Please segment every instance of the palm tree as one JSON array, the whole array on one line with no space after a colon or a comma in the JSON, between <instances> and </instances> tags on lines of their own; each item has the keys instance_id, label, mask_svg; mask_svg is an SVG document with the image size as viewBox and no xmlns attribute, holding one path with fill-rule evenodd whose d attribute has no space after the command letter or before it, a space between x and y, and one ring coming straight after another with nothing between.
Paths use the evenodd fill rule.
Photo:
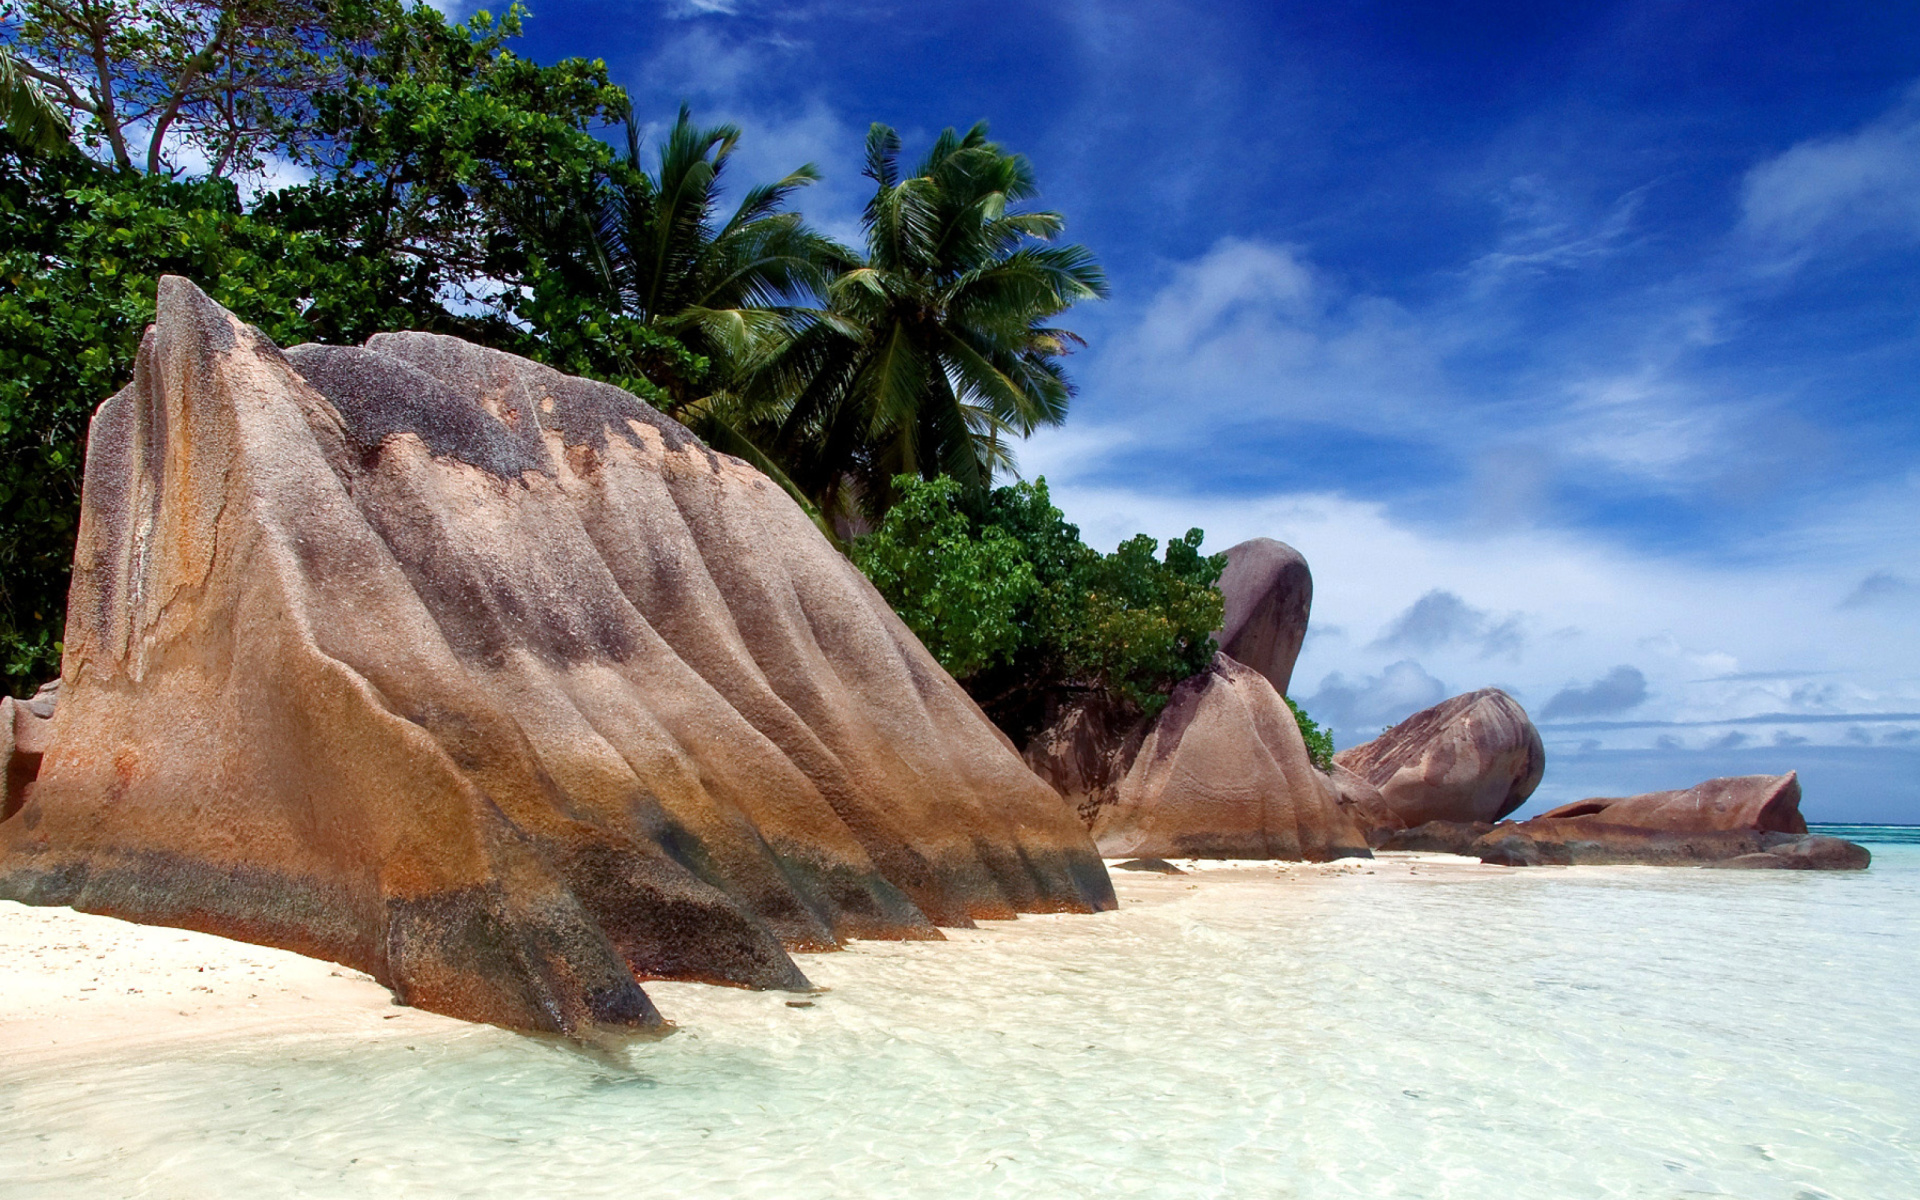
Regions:
<instances>
[{"instance_id":1,"label":"palm tree","mask_svg":"<svg viewBox=\"0 0 1920 1200\"><path fill-rule=\"evenodd\" d=\"M990 142L983 122L962 135L946 129L911 176L901 178L899 135L883 124L870 127L865 173L877 186L865 214L867 261L832 279L824 312L797 315L803 324L784 346L762 358L745 393L754 434L822 508L846 519L856 507L876 515L890 505L896 474L949 475L975 495L987 491L996 471L1011 468L1010 440L1063 420L1073 389L1059 362L1081 339L1049 323L1074 303L1107 295L1104 273L1084 246L1051 244L1065 226L1059 212L1014 210L1038 192L1030 162Z\"/></svg>"},{"instance_id":2,"label":"palm tree","mask_svg":"<svg viewBox=\"0 0 1920 1200\"><path fill-rule=\"evenodd\" d=\"M809 310L805 303L825 293L830 278L856 261L852 252L807 226L799 213L784 210L792 195L820 177L810 163L774 183L750 188L730 216L720 221L723 172L742 134L733 124L698 128L685 105L660 148L657 174L643 167L638 129L627 119L627 152L609 173L585 262L591 292L608 310L670 334L712 364L702 378L671 370L653 381L670 394L669 412L695 423L738 383L743 369L783 342Z\"/></svg>"},{"instance_id":3,"label":"palm tree","mask_svg":"<svg viewBox=\"0 0 1920 1200\"><path fill-rule=\"evenodd\" d=\"M0 124L23 148L42 154L52 154L71 148L71 128L66 116L21 66L9 48L0 46Z\"/></svg>"}]
</instances>

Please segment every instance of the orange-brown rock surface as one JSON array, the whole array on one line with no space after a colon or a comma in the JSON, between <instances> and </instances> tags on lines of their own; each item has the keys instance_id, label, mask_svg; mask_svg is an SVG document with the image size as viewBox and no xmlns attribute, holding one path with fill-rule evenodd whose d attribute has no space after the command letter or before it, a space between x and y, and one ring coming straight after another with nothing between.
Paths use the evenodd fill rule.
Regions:
<instances>
[{"instance_id":1,"label":"orange-brown rock surface","mask_svg":"<svg viewBox=\"0 0 1920 1200\"><path fill-rule=\"evenodd\" d=\"M1538 732L1518 702L1499 689L1484 689L1452 698L1413 715L1370 742L1339 752L1334 763L1353 777L1341 791L1363 826L1376 831L1407 829L1433 821L1464 823L1497 821L1521 806L1544 774L1545 752Z\"/></svg>"},{"instance_id":2,"label":"orange-brown rock surface","mask_svg":"<svg viewBox=\"0 0 1920 1200\"><path fill-rule=\"evenodd\" d=\"M101 407L91 433L58 710L32 789L0 825L0 896L237 936L366 969L409 1004L518 1028L568 1031L659 1022L638 981L658 977L780 987L806 985L788 950L829 948L850 937L937 937L934 926L1027 912L1110 908L1112 889L1084 829L783 492L624 392L442 336L382 335L363 348L276 348L182 280L168 278L132 384Z\"/></svg>"},{"instance_id":3,"label":"orange-brown rock surface","mask_svg":"<svg viewBox=\"0 0 1920 1200\"><path fill-rule=\"evenodd\" d=\"M1592 818L1594 823L1679 832L1735 830L1805 834L1808 828L1799 810L1802 795L1796 771L1778 776L1761 775L1715 778L1686 789L1648 793L1622 798L1593 798L1558 807L1540 815L1540 819Z\"/></svg>"},{"instance_id":4,"label":"orange-brown rock surface","mask_svg":"<svg viewBox=\"0 0 1920 1200\"><path fill-rule=\"evenodd\" d=\"M26 793L37 777L42 758L49 742L60 682L56 680L45 685L30 699L0 697L0 769L4 769L4 790L0 792L0 821L10 816L23 805Z\"/></svg>"},{"instance_id":5,"label":"orange-brown rock surface","mask_svg":"<svg viewBox=\"0 0 1920 1200\"><path fill-rule=\"evenodd\" d=\"M1208 670L1181 683L1152 725L1118 788L1113 802L1098 809L1092 831L1102 854L1111 857L1275 858L1317 860L1367 853L1365 840L1339 801L1330 779L1313 768L1297 724L1281 696L1261 673L1219 653Z\"/></svg>"},{"instance_id":6,"label":"orange-brown rock surface","mask_svg":"<svg viewBox=\"0 0 1920 1200\"><path fill-rule=\"evenodd\" d=\"M1284 697L1289 690L1291 676L1307 631L1312 599L1312 576L1305 559L1294 547L1270 538L1254 538L1231 547L1218 585L1224 600L1223 626L1214 636L1221 652L1263 674Z\"/></svg>"},{"instance_id":7,"label":"orange-brown rock surface","mask_svg":"<svg viewBox=\"0 0 1920 1200\"><path fill-rule=\"evenodd\" d=\"M1865 848L1836 838L1810 835L1799 809L1801 793L1795 772L1784 775L1716 778L1686 789L1619 798L1596 798L1565 805L1523 822L1506 821L1495 825L1434 821L1375 838L1381 849L1436 850L1477 856L1488 862L1511 866L1631 864L1654 865L1696 865L1782 869L1863 869L1872 858Z\"/></svg>"}]
</instances>

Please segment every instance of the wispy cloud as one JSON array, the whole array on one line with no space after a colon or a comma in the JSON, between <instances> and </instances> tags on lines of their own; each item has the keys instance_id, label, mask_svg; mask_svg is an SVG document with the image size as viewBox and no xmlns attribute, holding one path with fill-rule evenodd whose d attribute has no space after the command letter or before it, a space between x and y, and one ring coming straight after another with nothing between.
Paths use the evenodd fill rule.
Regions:
<instances>
[{"instance_id":1,"label":"wispy cloud","mask_svg":"<svg viewBox=\"0 0 1920 1200\"><path fill-rule=\"evenodd\" d=\"M1853 132L1805 141L1754 167L1746 176L1741 197L1743 232L1783 256L1782 265L1793 266L1814 254L1867 238L1891 238L1906 242L1920 241L1920 84L1887 113Z\"/></svg>"},{"instance_id":2,"label":"wispy cloud","mask_svg":"<svg viewBox=\"0 0 1920 1200\"><path fill-rule=\"evenodd\" d=\"M1335 728L1349 745L1372 737L1381 728L1397 722L1448 697L1448 686L1430 674L1415 660L1401 660L1390 664L1377 674L1352 677L1337 671L1326 676L1304 705L1316 719Z\"/></svg>"}]
</instances>

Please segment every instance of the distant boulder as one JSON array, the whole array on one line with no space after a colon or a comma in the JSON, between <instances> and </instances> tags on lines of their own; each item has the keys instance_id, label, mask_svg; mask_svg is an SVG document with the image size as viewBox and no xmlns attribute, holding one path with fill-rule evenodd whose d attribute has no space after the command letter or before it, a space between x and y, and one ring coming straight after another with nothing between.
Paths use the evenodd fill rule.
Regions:
<instances>
[{"instance_id":1,"label":"distant boulder","mask_svg":"<svg viewBox=\"0 0 1920 1200\"><path fill-rule=\"evenodd\" d=\"M1562 806L1524 822L1505 822L1488 831L1468 850L1487 861L1509 865L1575 865L1600 864L1707 865L1735 868L1804 869L1864 869L1872 859L1866 848L1838 839L1809 834L1799 808L1801 794L1796 772L1783 775L1714 778L1687 789L1649 793L1623 798L1594 798Z\"/></svg>"},{"instance_id":2,"label":"distant boulder","mask_svg":"<svg viewBox=\"0 0 1920 1200\"><path fill-rule=\"evenodd\" d=\"M1167 706L1152 725L1110 804L1098 809L1092 830L1096 843L1105 857L1326 859L1368 855L1365 840L1338 798L1330 779L1313 768L1297 724L1278 691L1260 673L1218 653L1208 670L1178 684Z\"/></svg>"},{"instance_id":3,"label":"distant boulder","mask_svg":"<svg viewBox=\"0 0 1920 1200\"><path fill-rule=\"evenodd\" d=\"M565 1032L660 1023L640 981L657 977L789 989L808 984L789 952L831 949L851 938L938 938L936 927L1030 912L1112 908L1112 886L1086 832L860 575L781 489L625 391L445 336L389 333L361 347L276 347L183 279L167 277L130 385L99 408L90 431L56 725L24 803L0 823L0 896L220 934L338 961L371 973L407 1004L515 1028ZM16 703L13 759L25 751Z\"/></svg>"},{"instance_id":4,"label":"distant boulder","mask_svg":"<svg viewBox=\"0 0 1920 1200\"><path fill-rule=\"evenodd\" d=\"M1711 779L1687 789L1647 793L1623 798L1591 798L1559 807L1542 814L1538 819L1592 818L1595 823L1680 832L1735 830L1805 834L1808 828L1798 809L1802 798L1796 771L1777 776L1757 775Z\"/></svg>"},{"instance_id":5,"label":"distant boulder","mask_svg":"<svg viewBox=\"0 0 1920 1200\"><path fill-rule=\"evenodd\" d=\"M1228 562L1218 584L1224 600L1223 627L1213 635L1221 651L1266 677L1281 695L1286 695L1308 626L1312 599L1312 577L1305 558L1291 546L1270 538L1254 538L1227 549Z\"/></svg>"},{"instance_id":6,"label":"distant boulder","mask_svg":"<svg viewBox=\"0 0 1920 1200\"><path fill-rule=\"evenodd\" d=\"M1337 753L1334 764L1355 778L1344 790L1349 804L1367 827L1385 830L1409 829L1433 821L1465 823L1498 821L1525 803L1543 776L1546 755L1539 733L1519 704L1499 689L1486 689L1454 697L1410 717L1372 741Z\"/></svg>"}]
</instances>

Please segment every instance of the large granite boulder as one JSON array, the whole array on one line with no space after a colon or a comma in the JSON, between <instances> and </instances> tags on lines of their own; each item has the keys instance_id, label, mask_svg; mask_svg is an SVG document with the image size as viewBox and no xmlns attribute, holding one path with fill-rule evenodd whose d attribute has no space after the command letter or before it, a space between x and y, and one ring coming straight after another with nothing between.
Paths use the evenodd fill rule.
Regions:
<instances>
[{"instance_id":1,"label":"large granite boulder","mask_svg":"<svg viewBox=\"0 0 1920 1200\"><path fill-rule=\"evenodd\" d=\"M1280 694L1262 674L1218 653L1207 671L1182 682L1152 725L1119 786L1113 802L1097 810L1092 831L1101 853L1109 857L1269 858L1319 860L1368 854L1363 836L1341 805L1330 781L1312 766L1297 724Z\"/></svg>"},{"instance_id":2,"label":"large granite boulder","mask_svg":"<svg viewBox=\"0 0 1920 1200\"><path fill-rule=\"evenodd\" d=\"M1872 858L1866 848L1840 839L1818 835L1726 829L1691 832L1637 829L1581 818L1498 824L1466 850L1487 863L1510 866L1601 865L1709 866L1742 869L1866 869Z\"/></svg>"},{"instance_id":3,"label":"large granite boulder","mask_svg":"<svg viewBox=\"0 0 1920 1200\"><path fill-rule=\"evenodd\" d=\"M1711 865L1744 868L1803 869L1863 869L1871 862L1867 849L1839 839L1809 834L1799 808L1801 793L1796 772L1783 775L1714 778L1687 789L1644 794L1625 798L1594 798L1562 806L1525 822L1505 822L1480 835L1466 851L1489 861L1511 865L1592 864ZM1432 826L1397 835L1393 845L1411 842Z\"/></svg>"},{"instance_id":4,"label":"large granite boulder","mask_svg":"<svg viewBox=\"0 0 1920 1200\"><path fill-rule=\"evenodd\" d=\"M1589 817L1596 823L1678 832L1737 830L1805 834L1808 828L1799 810L1801 791L1796 771L1778 776L1757 775L1711 779L1687 789L1655 792L1620 798L1591 798L1555 808L1536 818L1541 820Z\"/></svg>"},{"instance_id":5,"label":"large granite boulder","mask_svg":"<svg viewBox=\"0 0 1920 1200\"><path fill-rule=\"evenodd\" d=\"M1334 763L1354 778L1342 791L1356 817L1371 831L1391 832L1437 821L1459 823L1496 822L1519 807L1536 788L1544 772L1545 754L1540 735L1520 705L1500 689L1486 689L1457 696L1411 716L1372 741L1338 753Z\"/></svg>"},{"instance_id":6,"label":"large granite boulder","mask_svg":"<svg viewBox=\"0 0 1920 1200\"><path fill-rule=\"evenodd\" d=\"M1864 869L1872 859L1866 848L1838 839L1810 834L1799 811L1800 791L1795 773L1779 776L1754 776L1713 779L1684 790L1652 793L1626 798L1596 798L1562 806L1524 822L1503 821L1497 825L1432 821L1405 829L1376 831L1372 844L1383 850L1438 851L1476 856L1489 863L1511 866L1636 864L1782 869Z\"/></svg>"},{"instance_id":7,"label":"large granite boulder","mask_svg":"<svg viewBox=\"0 0 1920 1200\"><path fill-rule=\"evenodd\" d=\"M100 407L91 430L58 710L31 792L0 826L0 896L241 937L365 969L410 1004L515 1028L566 1031L659 1023L639 980L661 977L791 989L807 985L788 951L829 949L851 937L938 937L935 927L1030 911L1090 911L1115 902L1087 832L783 491L624 392L443 336L382 334L364 348L300 347L284 354L181 279L167 278L131 385Z\"/></svg>"},{"instance_id":8,"label":"large granite boulder","mask_svg":"<svg viewBox=\"0 0 1920 1200\"><path fill-rule=\"evenodd\" d=\"M1312 598L1312 577L1305 559L1291 546L1270 538L1255 538L1227 549L1227 563L1218 585L1224 600L1223 627L1213 635L1221 651L1264 675L1284 697L1307 630Z\"/></svg>"}]
</instances>

